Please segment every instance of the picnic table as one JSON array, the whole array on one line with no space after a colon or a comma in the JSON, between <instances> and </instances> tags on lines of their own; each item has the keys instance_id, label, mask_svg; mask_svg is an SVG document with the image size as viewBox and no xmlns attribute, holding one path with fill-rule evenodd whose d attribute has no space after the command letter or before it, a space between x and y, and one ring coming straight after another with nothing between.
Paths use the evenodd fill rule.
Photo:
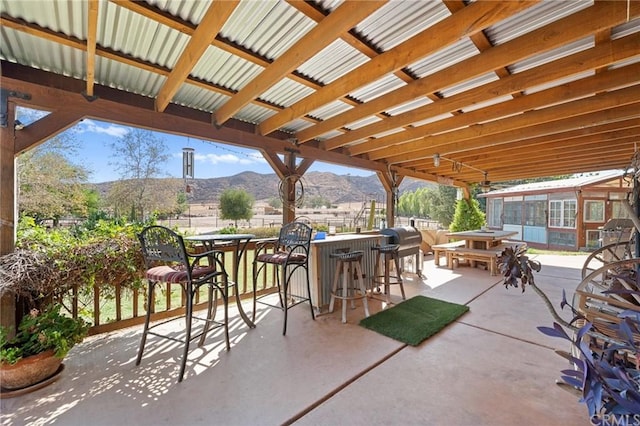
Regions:
<instances>
[{"instance_id":1,"label":"picnic table","mask_svg":"<svg viewBox=\"0 0 640 426\"><path fill-rule=\"evenodd\" d=\"M458 244L449 243L449 245L446 249L447 266L452 269L462 261L469 262L472 267L477 262L485 263L490 271L491 275L497 275L497 259L505 247L517 244L512 241L505 241L504 239L517 235L517 231L487 230L474 230L472 231L450 232L446 236L458 240ZM460 244L463 240L464 244Z\"/></svg>"}]
</instances>

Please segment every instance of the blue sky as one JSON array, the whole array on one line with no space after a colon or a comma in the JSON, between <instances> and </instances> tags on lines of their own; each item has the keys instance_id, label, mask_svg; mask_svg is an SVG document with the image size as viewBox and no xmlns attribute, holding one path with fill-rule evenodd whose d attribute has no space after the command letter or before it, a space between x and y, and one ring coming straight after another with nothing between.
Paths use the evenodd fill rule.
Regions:
<instances>
[{"instance_id":1,"label":"blue sky","mask_svg":"<svg viewBox=\"0 0 640 426\"><path fill-rule=\"evenodd\" d=\"M166 166L166 172L173 177L182 177L182 149L186 147L194 148L195 154L195 178L208 178L230 176L237 174L243 171L251 171L264 174L275 173L259 152L255 150L246 149L222 143L205 141L162 133L155 134L164 140L170 151L170 159ZM116 160L110 146L114 141L127 134L130 128L125 126L89 119L85 119L72 128L78 145L78 157L71 160L82 165L91 171L89 181L95 183L116 180L120 177L111 164ZM315 162L308 171L327 171L342 175L348 174L362 176L369 176L373 172L356 168L350 168L319 162Z\"/></svg>"}]
</instances>

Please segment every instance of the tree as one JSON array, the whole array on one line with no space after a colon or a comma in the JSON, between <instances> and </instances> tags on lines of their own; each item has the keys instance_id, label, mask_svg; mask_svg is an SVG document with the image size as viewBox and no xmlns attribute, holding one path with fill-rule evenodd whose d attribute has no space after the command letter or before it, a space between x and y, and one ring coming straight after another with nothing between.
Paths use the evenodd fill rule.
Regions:
<instances>
[{"instance_id":1,"label":"tree","mask_svg":"<svg viewBox=\"0 0 640 426\"><path fill-rule=\"evenodd\" d=\"M432 202L433 204L431 211L431 217L445 227L448 227L454 219L458 189L454 187L443 185L439 185Z\"/></svg>"},{"instance_id":2,"label":"tree","mask_svg":"<svg viewBox=\"0 0 640 426\"><path fill-rule=\"evenodd\" d=\"M176 200L177 189L176 184L166 185L153 180L164 175L165 164L169 158L168 149L164 140L151 131L134 128L111 144L114 153L112 165L120 174L121 180L113 186L109 194L109 199L115 211L128 211L132 220L144 220L145 216L161 207L166 200Z\"/></svg>"},{"instance_id":3,"label":"tree","mask_svg":"<svg viewBox=\"0 0 640 426\"><path fill-rule=\"evenodd\" d=\"M398 204L398 214L406 216L412 216L426 218L430 218L437 221L445 227L449 225L453 217L456 198L457 188L440 185L436 188L420 188L415 191L404 193L400 198Z\"/></svg>"},{"instance_id":4,"label":"tree","mask_svg":"<svg viewBox=\"0 0 640 426\"><path fill-rule=\"evenodd\" d=\"M68 130L55 136L41 145L20 155L17 160L17 171L19 192L17 198L20 215L29 215L39 222L45 219L53 219L55 224L61 217L69 215L83 216L87 215L88 201L84 186L88 179L89 173L86 168L71 161L76 151L77 141L73 130ZM21 110L21 119L26 122L37 120L40 113Z\"/></svg>"},{"instance_id":5,"label":"tree","mask_svg":"<svg viewBox=\"0 0 640 426\"><path fill-rule=\"evenodd\" d=\"M477 229L481 228L485 223L485 214L480 209L478 201L475 199L463 199L458 200L452 223L449 228L451 232L463 231Z\"/></svg>"},{"instance_id":6,"label":"tree","mask_svg":"<svg viewBox=\"0 0 640 426\"><path fill-rule=\"evenodd\" d=\"M142 203L141 208L145 215L141 215L141 210L136 206L140 206L138 189L134 184L136 180L118 181L113 183L107 196L107 203L111 208L115 217L127 216L132 220L143 220L147 216L152 214L158 217L167 217L170 215L180 214L186 210L186 199L181 179L174 178L172 179L147 179L145 182L145 192Z\"/></svg>"},{"instance_id":7,"label":"tree","mask_svg":"<svg viewBox=\"0 0 640 426\"><path fill-rule=\"evenodd\" d=\"M220 197L219 203L222 219L227 219L234 220L235 225L237 228L237 221L240 219L250 220L253 216L254 197L243 189L236 189L230 188L225 190L224 190Z\"/></svg>"},{"instance_id":8,"label":"tree","mask_svg":"<svg viewBox=\"0 0 640 426\"><path fill-rule=\"evenodd\" d=\"M275 209L279 209L282 208L283 204L282 200L279 198L275 197L271 197L270 199L269 197L268 205L273 208Z\"/></svg>"},{"instance_id":9,"label":"tree","mask_svg":"<svg viewBox=\"0 0 640 426\"><path fill-rule=\"evenodd\" d=\"M319 196L314 196L309 199L305 204L309 207L312 208L331 207L331 201L326 198L322 196L318 195Z\"/></svg>"}]
</instances>

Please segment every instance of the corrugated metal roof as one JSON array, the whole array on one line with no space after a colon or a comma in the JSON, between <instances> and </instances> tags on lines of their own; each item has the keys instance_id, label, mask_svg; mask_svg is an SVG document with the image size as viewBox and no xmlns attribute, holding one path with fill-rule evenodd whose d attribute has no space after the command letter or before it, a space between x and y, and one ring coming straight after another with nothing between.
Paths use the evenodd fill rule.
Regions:
<instances>
[{"instance_id":1,"label":"corrugated metal roof","mask_svg":"<svg viewBox=\"0 0 640 426\"><path fill-rule=\"evenodd\" d=\"M238 91L263 71L262 67L244 59L230 54L215 47L210 46L195 66L192 75L233 91Z\"/></svg>"},{"instance_id":2,"label":"corrugated metal roof","mask_svg":"<svg viewBox=\"0 0 640 426\"><path fill-rule=\"evenodd\" d=\"M382 119L376 116L369 116L351 123L348 124L344 127L353 130L354 130L379 121Z\"/></svg>"},{"instance_id":3,"label":"corrugated metal roof","mask_svg":"<svg viewBox=\"0 0 640 426\"><path fill-rule=\"evenodd\" d=\"M283 106L289 106L309 95L313 93L313 89L309 87L288 78L285 78L261 94L261 99L267 100L272 103Z\"/></svg>"},{"instance_id":4,"label":"corrugated metal roof","mask_svg":"<svg viewBox=\"0 0 640 426\"><path fill-rule=\"evenodd\" d=\"M367 35L369 41L383 51L387 51L419 33L429 27L451 15L446 6L440 2L431 1L427 2L421 1L392 0L358 25L356 27L356 32Z\"/></svg>"},{"instance_id":5,"label":"corrugated metal roof","mask_svg":"<svg viewBox=\"0 0 640 426\"><path fill-rule=\"evenodd\" d=\"M426 97L420 97L410 101L397 106L386 111L389 115L393 116L398 115L429 104L433 103L433 101Z\"/></svg>"},{"instance_id":6,"label":"corrugated metal roof","mask_svg":"<svg viewBox=\"0 0 640 426\"><path fill-rule=\"evenodd\" d=\"M204 111L214 111L226 102L230 97L213 91L204 91L194 85L188 84L183 84L174 97L174 101L177 103Z\"/></svg>"},{"instance_id":7,"label":"corrugated metal roof","mask_svg":"<svg viewBox=\"0 0 640 426\"><path fill-rule=\"evenodd\" d=\"M126 64L120 63L103 58L96 58L96 80L101 84L123 90L149 97L154 97L160 89L166 80L164 76L134 67Z\"/></svg>"},{"instance_id":8,"label":"corrugated metal roof","mask_svg":"<svg viewBox=\"0 0 640 426\"><path fill-rule=\"evenodd\" d=\"M633 20L622 23L620 3L599 2L589 10L594 1L543 1L517 14L518 3L464 2L457 5L441 1L391 0L374 12L297 67L294 75L281 68L282 76L264 85L259 80L265 68L311 31L331 10L340 13L341 0L311 1L297 4L276 0L241 0L214 40L189 71L189 77L177 87L169 102L213 114L252 82L265 89L238 103L223 121L233 118L254 124L258 131L275 137L274 128L263 122L273 116L276 129L294 133L304 131L303 141L328 141L324 144L309 145L335 151L375 137L379 139L389 136L390 145L370 155L362 145L354 152L358 160L387 154L391 159L371 160L400 167L407 162L407 173L439 174L454 180L466 173L432 169L430 146L419 144L418 132L410 129L402 141L402 129L442 120L437 132L453 136L432 139L444 146L459 142L459 146L450 147L452 159L457 155L474 159L470 166L499 176L485 150L503 156L502 150L519 149L514 140L492 145L490 138L503 133L494 126L473 126L502 119L509 128L508 116L521 120L522 112L510 109L511 84L525 96L549 88L590 78L597 70L611 87L596 93L581 93L580 97L605 97L613 90L625 85L632 89L603 104L601 117L585 119L584 127L601 126L613 110L630 110L609 121L637 119L632 110L639 81L621 67L635 71L640 55L629 57L640 28L636 3L630 3ZM97 52L95 59L95 83L155 99L167 81L166 76L180 60L194 30L209 9L223 3L207 0L148 0L137 2L98 1ZM87 72L88 2L71 0L28 1L0 0L3 24L0 30L0 56L9 66L13 63L83 80ZM376 52L386 52L420 34L439 39L433 25L470 7L490 8L496 3L498 9L484 14L482 20L514 14L470 38L464 35L465 24L451 21L462 34L458 41L442 40L441 49L420 59L389 55L374 62L380 71L360 66L371 64ZM597 49L604 44L610 45L616 65L583 66L579 60L569 67L571 75L555 73L546 80L536 78L536 88L517 74L586 49ZM538 49L528 35L535 29L554 23L554 47L547 50L544 39ZM579 12L587 16L583 35L575 24L564 37L563 18ZM457 116L493 105L499 105L469 124ZM557 97L527 113L527 120L535 111L570 101L574 96ZM609 22L612 44L603 29L593 24L595 11ZM398 115L420 108L420 115L412 113L409 123ZM504 43L510 41L519 46L510 53ZM330 121L312 130L312 120ZM351 137L341 126L360 130ZM523 136L523 144L540 135ZM575 130L571 128L553 130L553 134ZM511 167L500 167L505 174L511 173ZM399 154L401 146L408 148L407 154ZM350 159L349 149L339 153ZM528 129L540 123L521 124ZM333 145L329 139L342 135ZM604 51L593 58L605 58ZM365 126L383 122L386 126ZM349 116L335 117L351 110ZM274 117L283 108L290 109ZM511 76L499 68L506 67ZM464 179L477 179L469 174Z\"/></svg>"},{"instance_id":9,"label":"corrugated metal roof","mask_svg":"<svg viewBox=\"0 0 640 426\"><path fill-rule=\"evenodd\" d=\"M487 192L484 196L508 195L526 192L549 190L576 189L586 185L590 185L610 180L617 177L621 177L624 172L619 170L612 170L608 171L603 171L596 174L592 174L577 176L565 179L544 181L545 182L537 182L518 185L507 188Z\"/></svg>"},{"instance_id":10,"label":"corrugated metal roof","mask_svg":"<svg viewBox=\"0 0 640 426\"><path fill-rule=\"evenodd\" d=\"M189 41L189 36L159 23L150 20L139 14L122 8L111 2L100 2L104 5L102 13L111 25L100 25L98 29L98 39L100 45L167 68L173 68Z\"/></svg>"},{"instance_id":11,"label":"corrugated metal roof","mask_svg":"<svg viewBox=\"0 0 640 426\"><path fill-rule=\"evenodd\" d=\"M336 40L297 68L298 72L302 74L310 77L315 81L325 84L329 84L338 78L370 60L366 55L356 50L351 46L342 40Z\"/></svg>"},{"instance_id":12,"label":"corrugated metal roof","mask_svg":"<svg viewBox=\"0 0 640 426\"><path fill-rule=\"evenodd\" d=\"M594 47L594 40L592 35L588 37L584 38L560 47L528 58L511 65L507 68L513 73L522 72L541 65L570 55Z\"/></svg>"},{"instance_id":13,"label":"corrugated metal roof","mask_svg":"<svg viewBox=\"0 0 640 426\"><path fill-rule=\"evenodd\" d=\"M210 7L211 0L147 0L148 3L168 12L172 15L177 16L186 21L197 25L206 11Z\"/></svg>"},{"instance_id":14,"label":"corrugated metal roof","mask_svg":"<svg viewBox=\"0 0 640 426\"><path fill-rule=\"evenodd\" d=\"M523 91L527 94L531 94L554 87L556 87L570 82L579 80L586 77L594 75L596 71L587 71L575 74L537 86L533 86Z\"/></svg>"},{"instance_id":15,"label":"corrugated metal roof","mask_svg":"<svg viewBox=\"0 0 640 426\"><path fill-rule=\"evenodd\" d=\"M240 3L222 29L221 35L253 52L270 59L275 59L287 50L317 24L311 19L299 13L286 3L278 0L262 0L260 1L245 1Z\"/></svg>"},{"instance_id":16,"label":"corrugated metal roof","mask_svg":"<svg viewBox=\"0 0 640 426\"><path fill-rule=\"evenodd\" d=\"M476 77L463 82L463 83L455 85L440 91L440 94L445 97L450 97L460 93L464 92L491 82L499 80L498 76L494 72L490 72Z\"/></svg>"},{"instance_id":17,"label":"corrugated metal roof","mask_svg":"<svg viewBox=\"0 0 640 426\"><path fill-rule=\"evenodd\" d=\"M353 108L353 106L348 104L344 101L336 100L317 109L309 112L309 116L324 120L328 119L334 116Z\"/></svg>"},{"instance_id":18,"label":"corrugated metal roof","mask_svg":"<svg viewBox=\"0 0 640 426\"><path fill-rule=\"evenodd\" d=\"M419 78L423 78L453 65L478 54L479 50L469 38L463 38L457 42L438 51L415 63L410 65L408 69Z\"/></svg>"},{"instance_id":19,"label":"corrugated metal roof","mask_svg":"<svg viewBox=\"0 0 640 426\"><path fill-rule=\"evenodd\" d=\"M485 30L485 32L492 44L497 45L503 44L508 41L533 31L550 23L589 7L593 4L593 1L583 0L565 0L557 1L543 1Z\"/></svg>"},{"instance_id":20,"label":"corrugated metal roof","mask_svg":"<svg viewBox=\"0 0 640 426\"><path fill-rule=\"evenodd\" d=\"M388 74L377 80L350 93L351 97L362 102L368 102L376 98L406 85L406 83L396 76L392 74Z\"/></svg>"}]
</instances>

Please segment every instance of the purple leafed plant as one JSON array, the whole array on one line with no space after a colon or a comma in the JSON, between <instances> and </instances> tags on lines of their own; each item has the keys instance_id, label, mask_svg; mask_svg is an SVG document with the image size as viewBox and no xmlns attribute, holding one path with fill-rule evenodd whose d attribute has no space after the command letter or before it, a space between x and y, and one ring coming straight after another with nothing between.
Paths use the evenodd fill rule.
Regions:
<instances>
[{"instance_id":1,"label":"purple leafed plant","mask_svg":"<svg viewBox=\"0 0 640 426\"><path fill-rule=\"evenodd\" d=\"M560 385L579 394L581 403L585 404L588 410L590 423L594 425L640 425L640 306L635 310L625 310L618 314L619 322L606 325L610 332L606 334L582 315L574 306L567 302L564 289L560 308L569 307L575 316L569 323L559 316L546 295L535 283L534 272L541 271L541 264L526 255L526 249L519 248L513 249L507 247L497 261L504 278L505 288L521 286L523 292L528 285L541 297L556 320L552 327L537 327L545 335L569 341L571 352L557 352L568 359L573 367L561 371L561 380ZM638 282L639 276L634 269L628 268L617 272L612 277L619 281L624 280L631 288L640 289ZM602 294L640 295L640 291L625 289L610 289ZM580 328L576 325L578 321L585 322Z\"/></svg>"}]
</instances>

